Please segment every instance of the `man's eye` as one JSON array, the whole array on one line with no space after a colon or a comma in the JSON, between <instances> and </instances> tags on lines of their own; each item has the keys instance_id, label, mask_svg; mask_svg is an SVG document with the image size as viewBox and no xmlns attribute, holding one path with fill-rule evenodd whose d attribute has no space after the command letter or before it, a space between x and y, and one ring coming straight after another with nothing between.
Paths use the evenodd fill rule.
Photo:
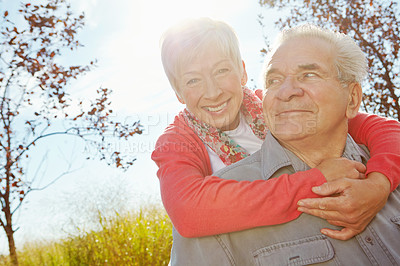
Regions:
<instances>
[{"instance_id":1,"label":"man's eye","mask_svg":"<svg viewBox=\"0 0 400 266\"><path fill-rule=\"evenodd\" d=\"M318 81L321 77L318 73L314 72L303 72L305 73L300 73L298 77L298 80L302 82L309 82Z\"/></svg>"},{"instance_id":2,"label":"man's eye","mask_svg":"<svg viewBox=\"0 0 400 266\"><path fill-rule=\"evenodd\" d=\"M266 81L266 83L267 87L272 86L273 86L279 83L279 79L275 78L268 78Z\"/></svg>"},{"instance_id":3,"label":"man's eye","mask_svg":"<svg viewBox=\"0 0 400 266\"><path fill-rule=\"evenodd\" d=\"M318 77L320 76L316 73L310 72L306 73L303 74L303 78L311 78Z\"/></svg>"}]
</instances>

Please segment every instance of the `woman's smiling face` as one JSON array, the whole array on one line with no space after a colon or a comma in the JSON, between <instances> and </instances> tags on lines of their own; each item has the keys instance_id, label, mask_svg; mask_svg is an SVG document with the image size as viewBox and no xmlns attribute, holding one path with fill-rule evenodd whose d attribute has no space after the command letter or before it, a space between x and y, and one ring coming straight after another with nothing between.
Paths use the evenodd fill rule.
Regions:
<instances>
[{"instance_id":1,"label":"woman's smiling face","mask_svg":"<svg viewBox=\"0 0 400 266\"><path fill-rule=\"evenodd\" d=\"M177 81L178 86L177 93L179 100L186 105L187 109L195 115L200 120L210 125L223 130L231 130L236 128L239 123L239 113L243 98L243 92L241 84L241 80L245 77L246 73L243 66L243 73L234 61L216 48L210 46L189 62L182 63L180 69Z\"/></svg>"}]
</instances>

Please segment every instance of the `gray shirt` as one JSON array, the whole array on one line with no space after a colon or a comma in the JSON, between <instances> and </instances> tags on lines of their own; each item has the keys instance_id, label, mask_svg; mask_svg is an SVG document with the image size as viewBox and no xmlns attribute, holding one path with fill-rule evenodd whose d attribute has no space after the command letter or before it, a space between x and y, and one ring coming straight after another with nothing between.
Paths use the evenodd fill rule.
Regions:
<instances>
[{"instance_id":1,"label":"gray shirt","mask_svg":"<svg viewBox=\"0 0 400 266\"><path fill-rule=\"evenodd\" d=\"M335 240L322 235L319 230L323 228L339 229L339 227L333 226L322 219L304 213L298 218L285 224L261 227L243 231L198 238L183 238L174 228L173 233L174 240L171 258L171 265L307 265L312 264L335 265L400 265L400 190L396 189L390 196L386 205L362 233L346 241ZM214 173L224 179L245 180L252 180L275 178L285 173L290 174L300 171L309 170L308 166L295 155L281 146L272 135L268 134L261 150L243 160ZM367 151L359 146L348 135L343 157L365 163L369 159Z\"/></svg>"}]
</instances>

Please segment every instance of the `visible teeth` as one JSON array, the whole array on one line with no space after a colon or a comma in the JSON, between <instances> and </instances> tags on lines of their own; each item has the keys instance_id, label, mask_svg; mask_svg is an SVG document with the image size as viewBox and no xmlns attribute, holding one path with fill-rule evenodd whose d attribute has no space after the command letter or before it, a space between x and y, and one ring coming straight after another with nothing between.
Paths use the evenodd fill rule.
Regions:
<instances>
[{"instance_id":1,"label":"visible teeth","mask_svg":"<svg viewBox=\"0 0 400 266\"><path fill-rule=\"evenodd\" d=\"M227 102L225 102L225 103L217 107L205 107L208 111L215 112L217 112L223 109L227 104Z\"/></svg>"}]
</instances>

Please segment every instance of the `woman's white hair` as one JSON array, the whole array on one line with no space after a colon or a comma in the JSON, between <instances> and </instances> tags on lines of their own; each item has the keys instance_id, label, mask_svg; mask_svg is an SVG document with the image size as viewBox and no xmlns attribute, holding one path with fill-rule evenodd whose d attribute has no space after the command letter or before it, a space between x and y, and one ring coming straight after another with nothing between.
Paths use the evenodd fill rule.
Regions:
<instances>
[{"instance_id":1,"label":"woman's white hair","mask_svg":"<svg viewBox=\"0 0 400 266\"><path fill-rule=\"evenodd\" d=\"M327 30L312 24L305 24L282 31L273 44L270 51L267 55L265 62L264 71L277 49L286 42L297 38L308 37L316 38L324 40L331 45L333 50L336 54L334 63L337 70L338 79L340 80L342 84L347 84L353 82L361 83L367 75L367 60L365 54L351 37L342 33Z\"/></svg>"},{"instance_id":2,"label":"woman's white hair","mask_svg":"<svg viewBox=\"0 0 400 266\"><path fill-rule=\"evenodd\" d=\"M191 61L198 56L201 56L205 51L211 47L217 49L232 60L237 66L239 70L243 71L242 61L240 52L238 39L234 30L226 23L208 18L198 18L196 19L190 19L183 21L168 29L163 35L160 41L162 63L166 74L173 89L177 92L178 87L177 80L177 76L181 70L181 66Z\"/></svg>"}]
</instances>

